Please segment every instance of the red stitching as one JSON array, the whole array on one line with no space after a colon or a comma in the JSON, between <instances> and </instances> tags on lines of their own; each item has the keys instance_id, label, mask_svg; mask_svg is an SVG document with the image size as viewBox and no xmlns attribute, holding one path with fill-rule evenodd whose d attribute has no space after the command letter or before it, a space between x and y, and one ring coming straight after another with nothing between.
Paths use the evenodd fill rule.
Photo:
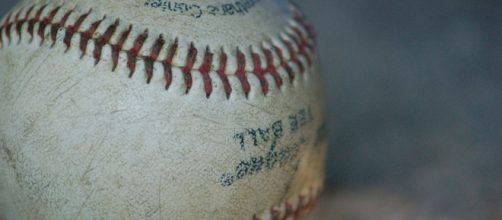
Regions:
<instances>
[{"instance_id":1,"label":"red stitching","mask_svg":"<svg viewBox=\"0 0 502 220\"><path fill-rule=\"evenodd\" d=\"M10 45L11 42L11 31L10 31L12 23L7 21L11 20L10 19L12 15L11 12L7 17L6 21L5 19L5 25L4 23L5 28L6 36Z\"/></svg>"},{"instance_id":2,"label":"red stitching","mask_svg":"<svg viewBox=\"0 0 502 220\"><path fill-rule=\"evenodd\" d=\"M185 67L182 68L182 74L183 72L186 88L186 93L188 94L192 86L193 80L192 82L192 78L191 71L196 61L196 57L198 52L194 46L191 42L187 57L186 58L186 63Z\"/></svg>"},{"instance_id":3,"label":"red stitching","mask_svg":"<svg viewBox=\"0 0 502 220\"><path fill-rule=\"evenodd\" d=\"M145 72L147 80L147 84L149 84L153 76L154 65L154 61L157 60L158 57L162 48L165 43L165 40L164 40L162 35L160 35L155 42L154 45L151 50L150 56L144 58L145 66Z\"/></svg>"},{"instance_id":4,"label":"red stitching","mask_svg":"<svg viewBox=\"0 0 502 220\"><path fill-rule=\"evenodd\" d=\"M272 210L270 210L272 218L270 219L275 220L281 220L279 219L280 217L280 210L278 208L274 207L272 208L270 209Z\"/></svg>"},{"instance_id":5,"label":"red stitching","mask_svg":"<svg viewBox=\"0 0 502 220\"><path fill-rule=\"evenodd\" d=\"M19 18L22 11L22 9L21 9L14 15L14 19L13 22L9 23L6 29L7 32L8 30L8 34L7 36L9 40L9 44L10 44L12 39L11 40L11 35L10 31L13 25L17 26L15 28L17 33L17 27L19 22L20 22ZM10 16L9 17L10 19Z\"/></svg>"},{"instance_id":6,"label":"red stitching","mask_svg":"<svg viewBox=\"0 0 502 220\"><path fill-rule=\"evenodd\" d=\"M300 50L299 48L300 54L304 55L305 58L306 56L307 61L309 66L312 65L312 61L309 56L307 56L306 48L310 47L309 46L308 40L305 37L297 27L294 27L293 30L296 34L297 36L300 40Z\"/></svg>"},{"instance_id":7,"label":"red stitching","mask_svg":"<svg viewBox=\"0 0 502 220\"><path fill-rule=\"evenodd\" d=\"M207 47L204 55L203 62L200 67L199 70L203 78L204 84L204 89L206 93L206 97L209 98L212 92L212 81L210 76L209 73L211 69L211 65L213 60L213 54L210 52L209 47Z\"/></svg>"},{"instance_id":8,"label":"red stitching","mask_svg":"<svg viewBox=\"0 0 502 220\"><path fill-rule=\"evenodd\" d=\"M282 219L282 220L286 220L289 217L294 217L292 218L296 219L298 218L300 213L300 209L297 209L295 210L292 204L288 202L286 202L285 207L286 205L286 210L285 215Z\"/></svg>"},{"instance_id":9,"label":"red stitching","mask_svg":"<svg viewBox=\"0 0 502 220\"><path fill-rule=\"evenodd\" d=\"M304 206L302 205L305 204L305 197L304 195L300 195L299 198L299 202L300 206ZM301 215L302 209L297 209L296 213L294 214Z\"/></svg>"},{"instance_id":10,"label":"red stitching","mask_svg":"<svg viewBox=\"0 0 502 220\"><path fill-rule=\"evenodd\" d=\"M101 59L102 49L105 46L103 45L109 44L109 42L111 38L115 32L119 24L119 20L117 19L113 24L109 26L103 35L95 40L95 48L93 52L93 57L95 60L95 65L97 65Z\"/></svg>"},{"instance_id":11,"label":"red stitching","mask_svg":"<svg viewBox=\"0 0 502 220\"><path fill-rule=\"evenodd\" d=\"M80 16L74 24L66 28L65 34L63 42L66 46L66 53L70 48L71 44L71 40L76 32L77 32L84 21L88 16L91 13L92 9L87 13L85 14Z\"/></svg>"},{"instance_id":12,"label":"red stitching","mask_svg":"<svg viewBox=\"0 0 502 220\"><path fill-rule=\"evenodd\" d=\"M308 36L308 38L312 39L316 39L316 34L317 36L315 29L311 23L307 22L303 14L298 11L297 11L293 13L293 16L294 20L303 26L304 26L307 32Z\"/></svg>"},{"instance_id":13,"label":"red stitching","mask_svg":"<svg viewBox=\"0 0 502 220\"><path fill-rule=\"evenodd\" d=\"M127 56L127 61L126 65L129 70L129 77L132 77L136 70L137 60L144 62L144 67L146 82L150 83L153 77L155 62L160 62L164 70L165 89L171 86L173 78L173 60L178 53L179 44L177 38L169 45L161 34L151 45L145 45L149 37L148 30L135 36L132 48L124 49L125 43L133 33L131 24L121 32L116 43L111 43L111 39L119 28L120 20L116 19L114 23L107 26L105 31L100 35L95 35L98 28L106 19L105 17L92 23L86 30L80 31L81 25L91 17L92 9L80 15L75 15L76 21L72 24L66 24L70 16L77 12L72 9L66 10L59 21L54 21L55 16L62 10L62 5L49 10L46 16L41 17L49 4L38 6L34 5L8 14L0 28L0 48L11 43L13 26L20 42L22 38L23 24L28 23L26 31L30 37L30 42L34 39L35 25L39 23L37 32L42 44L45 40L46 30L50 26L49 34L52 48L57 41L58 30L64 30L64 35L62 41L68 51L71 46L71 42L75 34L80 34L79 47L82 57L86 54L89 41L94 41L94 49L91 53L96 65L102 60L102 51L105 45L110 45L111 51L112 72L116 70L119 60L120 52L125 52ZM248 51L243 51L237 48L235 52L237 68L233 75L238 79L246 98L251 91L248 74L254 74L259 80L262 94L268 95L270 88L270 83L267 78L268 73L279 90L285 82L280 74L278 68L282 68L287 74L291 83L295 78L297 74L303 74L308 66L312 65L312 56L314 51L313 38L315 34L311 25L306 22L302 14L293 9L292 18L295 23L289 27L290 33L285 33L279 38L282 46L277 45L272 42L270 49L262 47L256 51L249 47ZM203 54L200 66L195 66L200 51L191 43L186 55L184 66L180 67L187 93L191 90L193 83L192 70L199 70L203 80L203 88L207 98L211 96L213 88L211 71L215 71L221 82L227 98L231 95L233 90L227 70L228 56L222 47L220 52L215 53L207 46ZM167 57L163 60L159 60L162 49L168 45ZM142 50L145 46L149 46L149 55ZM293 69L289 61L298 66L298 71ZM246 70L246 64L252 64L252 70ZM218 59L217 66L212 66L214 59ZM289 54L286 59L284 52Z\"/></svg>"},{"instance_id":14,"label":"red stitching","mask_svg":"<svg viewBox=\"0 0 502 220\"><path fill-rule=\"evenodd\" d=\"M38 30L38 34L41 39L40 45L42 45L44 43L45 39L45 30L48 25L51 24L55 16L61 8L61 6L59 6L52 10L43 20L40 24L40 26Z\"/></svg>"},{"instance_id":15,"label":"red stitching","mask_svg":"<svg viewBox=\"0 0 502 220\"><path fill-rule=\"evenodd\" d=\"M54 47L55 43L56 43L57 33L60 28L65 27L65 25L69 17L73 12L73 10L69 10L62 18L59 23L53 24L50 31L51 35L52 44L51 47Z\"/></svg>"},{"instance_id":16,"label":"red stitching","mask_svg":"<svg viewBox=\"0 0 502 220\"><path fill-rule=\"evenodd\" d=\"M18 27L17 27L21 21L20 18L22 10L22 9L18 11L15 16L14 20L14 24L16 24L16 34L17 32L19 36L20 34L20 29L18 33L18 29L17 31Z\"/></svg>"},{"instance_id":17,"label":"red stitching","mask_svg":"<svg viewBox=\"0 0 502 220\"><path fill-rule=\"evenodd\" d=\"M286 40L283 39L283 43L284 43L286 47L289 52L291 61L295 63L299 68L300 69L300 73L303 74L305 70L303 63L298 59L297 54L294 49L292 44L290 41ZM293 39L294 41L294 38Z\"/></svg>"},{"instance_id":18,"label":"red stitching","mask_svg":"<svg viewBox=\"0 0 502 220\"><path fill-rule=\"evenodd\" d=\"M254 68L254 73L258 78L260 82L262 89L263 94L268 94L269 88L268 82L267 81L265 77L266 72L265 71L261 66L261 60L258 54L254 52L252 52L251 55L253 60Z\"/></svg>"},{"instance_id":19,"label":"red stitching","mask_svg":"<svg viewBox=\"0 0 502 220\"><path fill-rule=\"evenodd\" d=\"M267 64L267 67L266 72L270 73L274 79L278 88L281 88L283 84L283 80L282 79L278 73L276 68L274 65L273 60L273 56L271 50L267 49L263 49L265 56Z\"/></svg>"},{"instance_id":20,"label":"red stitching","mask_svg":"<svg viewBox=\"0 0 502 220\"><path fill-rule=\"evenodd\" d=\"M112 62L113 68L112 66L112 71L116 71L115 70L118 64L119 54L126 40L132 30L132 25L130 25L127 30L126 30L122 33L120 38L117 44L112 45Z\"/></svg>"},{"instance_id":21,"label":"red stitching","mask_svg":"<svg viewBox=\"0 0 502 220\"><path fill-rule=\"evenodd\" d=\"M27 18L28 20L28 28L27 30L30 36L30 41L31 43L34 37L34 27L37 22L39 22L41 15L43 11L46 7L48 5L43 5L40 9L39 8L35 14L35 17L31 19Z\"/></svg>"},{"instance_id":22,"label":"red stitching","mask_svg":"<svg viewBox=\"0 0 502 220\"><path fill-rule=\"evenodd\" d=\"M7 18L2 25L0 27L0 48L3 48L4 44L3 36L3 32L6 22L7 24Z\"/></svg>"},{"instance_id":23,"label":"red stitching","mask_svg":"<svg viewBox=\"0 0 502 220\"><path fill-rule=\"evenodd\" d=\"M241 49L237 49L236 55L237 61L237 69L235 73L235 74L241 83L242 87L246 97L248 97L249 93L251 88L246 75L246 72L245 68L246 64L246 60L245 55L239 50Z\"/></svg>"},{"instance_id":24,"label":"red stitching","mask_svg":"<svg viewBox=\"0 0 502 220\"><path fill-rule=\"evenodd\" d=\"M88 42L89 42L97 29L101 23L106 17L102 17L104 18L101 20L99 20L91 24L89 28L85 32L81 33L81 39L79 44L79 48L81 52L81 60L85 54L86 54Z\"/></svg>"},{"instance_id":25,"label":"red stitching","mask_svg":"<svg viewBox=\"0 0 502 220\"><path fill-rule=\"evenodd\" d=\"M227 55L223 49L222 47L221 51L219 61L220 59L219 67L217 71L218 74L222 81L227 98L228 99L229 98L232 91L232 89L227 76L225 72L226 67L228 58Z\"/></svg>"},{"instance_id":26,"label":"red stitching","mask_svg":"<svg viewBox=\"0 0 502 220\"><path fill-rule=\"evenodd\" d=\"M16 32L19 38L18 41L18 43L20 43L22 39L22 37L21 33L22 27L27 20L28 20L31 13L35 6L36 5L34 5L30 7L25 14L25 15L24 19L18 21L16 25Z\"/></svg>"},{"instance_id":27,"label":"red stitching","mask_svg":"<svg viewBox=\"0 0 502 220\"><path fill-rule=\"evenodd\" d=\"M21 12L23 10L19 10L17 14L15 16L13 26L15 23L16 34L17 32L19 37L21 33L20 32L20 21L19 16L20 18ZM20 37L18 43L20 43L20 39L21 39ZM18 30L18 26L19 28L19 33Z\"/></svg>"},{"instance_id":28,"label":"red stitching","mask_svg":"<svg viewBox=\"0 0 502 220\"><path fill-rule=\"evenodd\" d=\"M4 26L2 26L4 25L0 26L0 48L3 48L3 43L4 45L3 40L3 34Z\"/></svg>"},{"instance_id":29,"label":"red stitching","mask_svg":"<svg viewBox=\"0 0 502 220\"><path fill-rule=\"evenodd\" d=\"M135 71L136 66L136 62L140 51L142 48L144 43L148 37L148 30L145 30L143 34L139 35L135 40L133 46L127 53L127 67L129 68L130 72L129 77L132 77Z\"/></svg>"},{"instance_id":30,"label":"red stitching","mask_svg":"<svg viewBox=\"0 0 502 220\"><path fill-rule=\"evenodd\" d=\"M293 72L293 71L289 65L285 60L282 52L278 47L274 46L274 50L278 56L279 58L281 67L283 67L287 73L290 79L290 83L291 82L294 80L295 76Z\"/></svg>"},{"instance_id":31,"label":"red stitching","mask_svg":"<svg viewBox=\"0 0 502 220\"><path fill-rule=\"evenodd\" d=\"M165 85L166 90L169 88L172 82L172 62L174 58L176 52L178 48L178 41L176 38L175 40L168 50L168 54L166 58L163 62L164 71L164 75L166 86Z\"/></svg>"},{"instance_id":32,"label":"red stitching","mask_svg":"<svg viewBox=\"0 0 502 220\"><path fill-rule=\"evenodd\" d=\"M262 220L263 217L270 217L271 220L285 220L290 219L297 220L306 216L310 213L318 202L319 196L320 188L309 187L309 191L307 195L299 195L295 206L292 202L287 201L281 204L270 208L265 213L261 213L253 215L252 220Z\"/></svg>"}]
</instances>

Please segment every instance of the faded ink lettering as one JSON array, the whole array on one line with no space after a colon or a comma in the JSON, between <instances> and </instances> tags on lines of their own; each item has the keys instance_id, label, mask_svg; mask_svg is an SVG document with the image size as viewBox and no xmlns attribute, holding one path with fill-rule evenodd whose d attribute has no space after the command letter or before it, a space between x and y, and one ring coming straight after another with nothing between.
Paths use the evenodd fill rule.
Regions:
<instances>
[{"instance_id":1,"label":"faded ink lettering","mask_svg":"<svg viewBox=\"0 0 502 220\"><path fill-rule=\"evenodd\" d=\"M296 160L301 145L307 143L306 139L300 137L288 146L279 146L281 140L289 130L289 135L295 135L301 129L314 120L310 108L304 108L290 115L284 120L279 120L272 123L268 126L260 128L250 128L234 135L234 139L241 150L247 152L258 148L262 149L266 146L267 152L265 155L255 155L246 160L240 161L232 172L227 172L220 177L220 184L225 187L229 187L237 181L249 176L255 175L266 170L271 170L278 167L282 167Z\"/></svg>"},{"instance_id":2,"label":"faded ink lettering","mask_svg":"<svg viewBox=\"0 0 502 220\"><path fill-rule=\"evenodd\" d=\"M229 187L235 183L235 181L240 180L248 176L254 175L264 170L271 170L277 167L283 167L287 164L292 162L297 158L300 147L300 145L306 142L303 138L299 142L283 148L279 150L271 150L264 156L251 157L250 159L242 161L236 166L235 171L223 174L220 178L220 184L225 187Z\"/></svg>"},{"instance_id":3,"label":"faded ink lettering","mask_svg":"<svg viewBox=\"0 0 502 220\"><path fill-rule=\"evenodd\" d=\"M270 145L274 147L278 140L283 137L283 125L282 121L277 121L266 128L247 129L245 132L238 133L234 135L234 140L236 140L240 146L241 150L245 151L254 147L262 146L266 145Z\"/></svg>"},{"instance_id":4,"label":"faded ink lettering","mask_svg":"<svg viewBox=\"0 0 502 220\"><path fill-rule=\"evenodd\" d=\"M250 9L251 9L262 0L239 0L219 5L207 5L189 4L166 0L145 0L144 5L146 7L148 7L162 10L164 12L187 14L195 18L200 18L205 15L218 16L223 16L244 15L248 14Z\"/></svg>"}]
</instances>

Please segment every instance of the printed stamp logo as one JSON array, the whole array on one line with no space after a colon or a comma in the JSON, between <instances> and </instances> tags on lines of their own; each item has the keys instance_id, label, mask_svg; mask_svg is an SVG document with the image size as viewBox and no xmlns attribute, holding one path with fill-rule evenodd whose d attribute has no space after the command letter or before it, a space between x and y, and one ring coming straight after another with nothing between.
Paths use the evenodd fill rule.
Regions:
<instances>
[{"instance_id":1,"label":"printed stamp logo","mask_svg":"<svg viewBox=\"0 0 502 220\"><path fill-rule=\"evenodd\" d=\"M228 3L221 4L217 5L208 5L190 4L173 1L165 0L145 0L144 5L147 7L160 9L164 12L184 14L187 14L195 18L200 18L205 15L218 16L222 16L243 15L248 14L250 9L252 9L260 0L240 0Z\"/></svg>"},{"instance_id":2,"label":"printed stamp logo","mask_svg":"<svg viewBox=\"0 0 502 220\"><path fill-rule=\"evenodd\" d=\"M303 128L314 121L314 117L310 108L305 108L289 115L286 119L276 121L265 127L259 128L251 128L236 134L233 137L242 152L248 152L258 148L267 147L268 151L263 155L256 155L252 156L248 159L240 161L235 167L234 171L225 173L220 178L220 184L224 187L232 186L235 182L250 176L252 176L264 171L282 167L288 164L294 163L298 158L300 147L309 141L300 135L298 135ZM281 146L280 141L285 138L287 132L294 140L292 144Z\"/></svg>"}]
</instances>

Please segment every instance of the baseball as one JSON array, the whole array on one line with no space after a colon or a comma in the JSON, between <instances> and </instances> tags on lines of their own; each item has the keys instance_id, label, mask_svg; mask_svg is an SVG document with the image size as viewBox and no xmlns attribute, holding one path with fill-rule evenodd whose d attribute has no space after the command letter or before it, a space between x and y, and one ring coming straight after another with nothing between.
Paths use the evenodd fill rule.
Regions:
<instances>
[{"instance_id":1,"label":"baseball","mask_svg":"<svg viewBox=\"0 0 502 220\"><path fill-rule=\"evenodd\" d=\"M324 157L327 143L325 102L315 45L313 29L298 8L286 0L21 0L0 22L0 219L12 220L39 219L304 219L314 207L323 185Z\"/></svg>"}]
</instances>

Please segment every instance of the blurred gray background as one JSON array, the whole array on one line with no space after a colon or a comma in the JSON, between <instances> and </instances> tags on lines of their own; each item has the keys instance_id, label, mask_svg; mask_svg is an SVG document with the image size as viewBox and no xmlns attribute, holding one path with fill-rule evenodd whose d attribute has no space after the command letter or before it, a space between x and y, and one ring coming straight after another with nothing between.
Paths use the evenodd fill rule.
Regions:
<instances>
[{"instance_id":1,"label":"blurred gray background","mask_svg":"<svg viewBox=\"0 0 502 220\"><path fill-rule=\"evenodd\" d=\"M324 72L329 93L331 111L331 150L327 164L329 195L321 204L319 219L493 219L502 220L502 1L434 0L389 0L385 1L363 0L322 0L304 1L296 0L317 27L319 51L322 57Z\"/></svg>"},{"instance_id":2,"label":"blurred gray background","mask_svg":"<svg viewBox=\"0 0 502 220\"><path fill-rule=\"evenodd\" d=\"M479 220L488 219L502 220L502 2L494 0L471 1L465 0L389 0L385 1L363 0L317 0L305 1L295 0L317 27L319 51L321 55L331 112L331 145L327 166L327 191L312 219L370 220L431 219ZM0 0L0 16L14 4L15 0Z\"/></svg>"}]
</instances>

